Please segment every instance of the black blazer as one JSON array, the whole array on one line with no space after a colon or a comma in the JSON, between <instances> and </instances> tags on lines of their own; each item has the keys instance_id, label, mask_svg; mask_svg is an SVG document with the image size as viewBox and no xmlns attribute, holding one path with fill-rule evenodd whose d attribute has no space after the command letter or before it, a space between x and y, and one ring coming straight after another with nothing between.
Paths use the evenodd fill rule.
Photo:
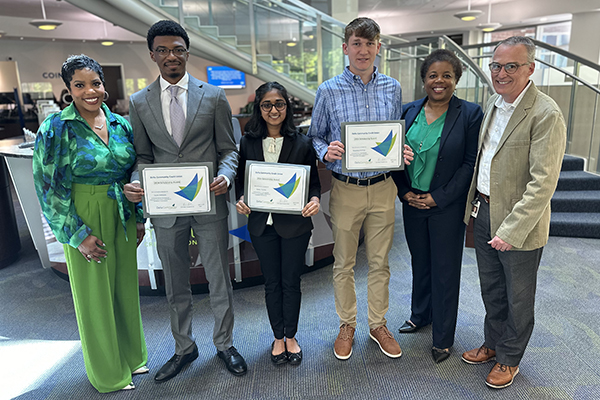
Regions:
<instances>
[{"instance_id":1,"label":"black blazer","mask_svg":"<svg viewBox=\"0 0 600 400\"><path fill-rule=\"evenodd\" d=\"M316 157L312 142L308 137L300 133L295 133L291 136L285 135L278 163L300 164L310 166L309 200L315 196L320 198L321 188L316 161ZM287 239L299 236L313 229L312 219L300 215L272 213L273 227L280 236ZM244 183L246 160L264 161L264 157L262 144L263 138L254 138L247 134L242 137L240 144L240 158L237 176L238 199L244 192ZM253 211L249 214L248 229L252 235L261 236L264 231L269 213Z\"/></svg>"},{"instance_id":2,"label":"black blazer","mask_svg":"<svg viewBox=\"0 0 600 400\"><path fill-rule=\"evenodd\" d=\"M440 147L436 166L429 191L437 205L442 209L456 201L465 201L473 173L477 152L479 130L483 117L483 113L479 105L451 96L440 140ZM413 123L427 100L427 97L407 104L403 109L402 119L406 121L406 132ZM392 175L398 189L398 195L400 199L408 192L413 189L407 171L395 171Z\"/></svg>"}]
</instances>

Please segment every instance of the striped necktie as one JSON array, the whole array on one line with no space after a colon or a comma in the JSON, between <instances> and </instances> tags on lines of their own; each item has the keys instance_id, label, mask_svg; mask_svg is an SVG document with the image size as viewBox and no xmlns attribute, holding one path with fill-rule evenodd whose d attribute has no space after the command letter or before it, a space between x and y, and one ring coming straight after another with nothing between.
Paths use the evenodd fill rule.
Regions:
<instances>
[{"instance_id":1,"label":"striped necktie","mask_svg":"<svg viewBox=\"0 0 600 400\"><path fill-rule=\"evenodd\" d=\"M171 94L170 107L170 114L171 130L173 138L179 147L182 144L184 135L185 115L182 107L177 96L179 91L179 86L174 85L170 85L169 88Z\"/></svg>"}]
</instances>

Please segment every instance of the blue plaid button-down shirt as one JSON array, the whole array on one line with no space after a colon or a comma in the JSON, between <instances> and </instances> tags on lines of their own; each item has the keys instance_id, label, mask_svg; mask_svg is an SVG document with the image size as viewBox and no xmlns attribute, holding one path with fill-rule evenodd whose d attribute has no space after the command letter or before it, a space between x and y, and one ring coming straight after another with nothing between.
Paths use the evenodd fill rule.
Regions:
<instances>
[{"instance_id":1,"label":"blue plaid button-down shirt","mask_svg":"<svg viewBox=\"0 0 600 400\"><path fill-rule=\"evenodd\" d=\"M378 72L376 67L373 73L371 80L365 85L359 76L353 74L347 66L343 73L321 84L318 89L312 115L312 122L307 135L313 140L313 145L320 160L324 162L329 170L342 174L341 159L334 162L326 162L322 159L326 153L329 143L336 140L341 141L341 122L350 122L400 120L402 111L402 94L400 85L398 81ZM381 174L388 171L349 172L346 175L358 178L365 178Z\"/></svg>"}]
</instances>

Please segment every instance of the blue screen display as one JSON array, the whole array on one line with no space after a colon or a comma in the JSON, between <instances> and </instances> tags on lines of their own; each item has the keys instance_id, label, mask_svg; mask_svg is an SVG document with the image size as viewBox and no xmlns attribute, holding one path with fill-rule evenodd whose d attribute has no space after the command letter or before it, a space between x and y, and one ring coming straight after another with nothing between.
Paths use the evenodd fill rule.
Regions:
<instances>
[{"instance_id":1,"label":"blue screen display","mask_svg":"<svg viewBox=\"0 0 600 400\"><path fill-rule=\"evenodd\" d=\"M207 71L208 83L225 89L241 89L246 87L245 73L225 66L208 66Z\"/></svg>"}]
</instances>

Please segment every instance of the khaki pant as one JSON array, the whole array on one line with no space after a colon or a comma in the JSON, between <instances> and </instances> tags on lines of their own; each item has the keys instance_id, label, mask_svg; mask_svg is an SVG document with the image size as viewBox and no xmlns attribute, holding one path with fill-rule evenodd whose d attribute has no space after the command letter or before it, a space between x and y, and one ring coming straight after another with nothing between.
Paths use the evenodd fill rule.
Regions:
<instances>
[{"instance_id":1,"label":"khaki pant","mask_svg":"<svg viewBox=\"0 0 600 400\"><path fill-rule=\"evenodd\" d=\"M341 323L356 327L356 319L357 311L354 272L360 229L364 228L366 252L369 266L368 277L368 326L373 329L386 324L385 316L389 305L389 294L388 287L390 275L388 260L388 255L392 245L395 219L395 199L397 195L397 189L391 177L381 182L365 187L345 183L333 178L330 202L330 207L334 244L333 254L334 258L333 277L336 309Z\"/></svg>"}]
</instances>

